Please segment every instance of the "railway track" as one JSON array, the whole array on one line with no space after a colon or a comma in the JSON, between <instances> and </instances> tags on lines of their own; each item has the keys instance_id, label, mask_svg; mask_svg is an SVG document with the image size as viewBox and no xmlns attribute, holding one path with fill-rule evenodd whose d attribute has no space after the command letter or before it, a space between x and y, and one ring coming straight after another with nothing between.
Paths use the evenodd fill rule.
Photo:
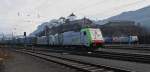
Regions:
<instances>
[{"instance_id":1,"label":"railway track","mask_svg":"<svg viewBox=\"0 0 150 72\"><path fill-rule=\"evenodd\" d=\"M86 52L72 51L60 50L56 51L58 50L54 51L56 50L51 50L48 51L54 52L56 52L61 53L59 52L64 52L75 55L85 56L90 57L103 58L110 59L119 60L128 61L141 63L150 64L150 55L137 54L135 53L136 54L132 53L133 54L129 53L126 53L112 52L99 51L95 51L90 53ZM47 51L49 50L42 50L41 51L45 52L43 51Z\"/></svg>"},{"instance_id":2,"label":"railway track","mask_svg":"<svg viewBox=\"0 0 150 72\"><path fill-rule=\"evenodd\" d=\"M82 62L80 61L67 58L59 57L47 54L42 53L37 51L25 50L16 50L16 51L28 54L34 56L47 60L47 61L51 61L59 64L64 65L68 67L70 67L76 69L80 71L87 72L132 72L130 71L121 69L108 66L96 65L90 63Z\"/></svg>"},{"instance_id":3,"label":"railway track","mask_svg":"<svg viewBox=\"0 0 150 72\"><path fill-rule=\"evenodd\" d=\"M84 54L84 56L88 56L92 57L103 58L111 59L120 60L127 61L136 62L150 64L150 55L134 54L124 53L111 52L97 51L95 52L94 52L91 54ZM83 54L82 53L82 55L83 55Z\"/></svg>"},{"instance_id":4,"label":"railway track","mask_svg":"<svg viewBox=\"0 0 150 72\"><path fill-rule=\"evenodd\" d=\"M124 49L137 50L150 50L150 45L145 44L133 45L132 44L130 45L126 44L128 45L105 45L105 48L110 49Z\"/></svg>"},{"instance_id":5,"label":"railway track","mask_svg":"<svg viewBox=\"0 0 150 72\"><path fill-rule=\"evenodd\" d=\"M116 49L129 50L135 50L146 51L150 51L150 48L140 47L106 47L106 49Z\"/></svg>"}]
</instances>

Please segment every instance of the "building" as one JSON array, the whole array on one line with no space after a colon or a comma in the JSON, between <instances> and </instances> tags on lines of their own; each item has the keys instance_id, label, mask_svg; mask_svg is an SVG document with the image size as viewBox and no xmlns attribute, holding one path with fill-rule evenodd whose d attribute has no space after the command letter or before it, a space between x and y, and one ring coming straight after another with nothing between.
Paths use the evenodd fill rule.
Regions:
<instances>
[{"instance_id":1,"label":"building","mask_svg":"<svg viewBox=\"0 0 150 72\"><path fill-rule=\"evenodd\" d=\"M66 19L64 18L66 17L60 17L58 22L62 24L64 24Z\"/></svg>"},{"instance_id":2,"label":"building","mask_svg":"<svg viewBox=\"0 0 150 72\"><path fill-rule=\"evenodd\" d=\"M76 20L77 16L76 18L76 15L73 13L69 15L67 19L70 21L72 21Z\"/></svg>"}]
</instances>

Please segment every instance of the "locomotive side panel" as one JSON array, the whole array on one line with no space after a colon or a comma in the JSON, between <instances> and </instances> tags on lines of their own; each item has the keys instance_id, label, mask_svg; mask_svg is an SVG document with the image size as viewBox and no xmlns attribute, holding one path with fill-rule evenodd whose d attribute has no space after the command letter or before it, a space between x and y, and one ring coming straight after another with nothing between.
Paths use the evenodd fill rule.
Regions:
<instances>
[{"instance_id":1,"label":"locomotive side panel","mask_svg":"<svg viewBox=\"0 0 150 72\"><path fill-rule=\"evenodd\" d=\"M76 32L71 31L63 33L63 45L82 45L81 40L81 36L80 32Z\"/></svg>"}]
</instances>

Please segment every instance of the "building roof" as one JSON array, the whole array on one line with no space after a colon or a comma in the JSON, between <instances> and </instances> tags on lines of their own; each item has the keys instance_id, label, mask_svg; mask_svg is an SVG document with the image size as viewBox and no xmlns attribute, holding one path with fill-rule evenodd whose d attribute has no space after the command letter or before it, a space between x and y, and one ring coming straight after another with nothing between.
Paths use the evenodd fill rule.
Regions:
<instances>
[{"instance_id":1,"label":"building roof","mask_svg":"<svg viewBox=\"0 0 150 72\"><path fill-rule=\"evenodd\" d=\"M69 15L71 16L75 16L75 14L73 13L71 14Z\"/></svg>"}]
</instances>

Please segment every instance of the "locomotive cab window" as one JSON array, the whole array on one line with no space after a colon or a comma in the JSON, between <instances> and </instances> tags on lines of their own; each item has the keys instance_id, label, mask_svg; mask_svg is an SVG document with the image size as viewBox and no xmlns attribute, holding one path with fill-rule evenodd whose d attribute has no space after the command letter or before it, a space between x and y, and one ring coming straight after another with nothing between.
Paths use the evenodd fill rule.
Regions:
<instances>
[{"instance_id":1,"label":"locomotive cab window","mask_svg":"<svg viewBox=\"0 0 150 72\"><path fill-rule=\"evenodd\" d=\"M84 30L83 34L86 35L86 32Z\"/></svg>"}]
</instances>

